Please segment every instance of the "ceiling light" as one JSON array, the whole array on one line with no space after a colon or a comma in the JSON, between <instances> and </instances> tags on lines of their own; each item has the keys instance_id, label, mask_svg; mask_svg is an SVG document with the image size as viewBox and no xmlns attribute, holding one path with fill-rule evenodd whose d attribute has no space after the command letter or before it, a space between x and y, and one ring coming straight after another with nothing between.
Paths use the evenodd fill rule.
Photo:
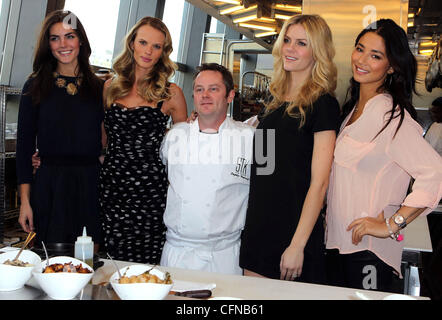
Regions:
<instances>
[{"instance_id":1,"label":"ceiling light","mask_svg":"<svg viewBox=\"0 0 442 320\"><path fill-rule=\"evenodd\" d=\"M240 5L238 6L233 6L226 9L220 10L220 14L223 15L229 14L239 10L244 9L244 6Z\"/></svg>"},{"instance_id":2,"label":"ceiling light","mask_svg":"<svg viewBox=\"0 0 442 320\"><path fill-rule=\"evenodd\" d=\"M419 54L422 55L432 55L433 51L432 49L426 49L424 50L419 50Z\"/></svg>"},{"instance_id":3,"label":"ceiling light","mask_svg":"<svg viewBox=\"0 0 442 320\"><path fill-rule=\"evenodd\" d=\"M245 13L251 11L255 9L257 9L258 6L257 5L254 5L250 6L246 8L243 6L231 14L235 15Z\"/></svg>"},{"instance_id":4,"label":"ceiling light","mask_svg":"<svg viewBox=\"0 0 442 320\"><path fill-rule=\"evenodd\" d=\"M268 32L264 32L255 34L255 37L264 37L274 35L278 33L275 31L270 31Z\"/></svg>"},{"instance_id":5,"label":"ceiling light","mask_svg":"<svg viewBox=\"0 0 442 320\"><path fill-rule=\"evenodd\" d=\"M409 27L413 27L414 26L414 22L412 20L410 23L409 21L407 26Z\"/></svg>"},{"instance_id":6,"label":"ceiling light","mask_svg":"<svg viewBox=\"0 0 442 320\"><path fill-rule=\"evenodd\" d=\"M414 15L414 13L409 13L408 16L408 18L414 18L415 13Z\"/></svg>"},{"instance_id":7,"label":"ceiling light","mask_svg":"<svg viewBox=\"0 0 442 320\"><path fill-rule=\"evenodd\" d=\"M239 26L244 27L261 30L270 31L276 31L276 27L270 26L265 26L260 24L248 23L239 23Z\"/></svg>"},{"instance_id":8,"label":"ceiling light","mask_svg":"<svg viewBox=\"0 0 442 320\"><path fill-rule=\"evenodd\" d=\"M281 14L275 14L275 18L278 19L287 20L291 18L292 16L285 15Z\"/></svg>"},{"instance_id":9,"label":"ceiling light","mask_svg":"<svg viewBox=\"0 0 442 320\"><path fill-rule=\"evenodd\" d=\"M235 23L239 23L248 21L252 20L257 19L257 14L253 14L251 15L246 16L239 18L233 19L234 24Z\"/></svg>"},{"instance_id":10,"label":"ceiling light","mask_svg":"<svg viewBox=\"0 0 442 320\"><path fill-rule=\"evenodd\" d=\"M422 42L418 45L423 46L436 46L437 44L437 42L428 41L426 42Z\"/></svg>"},{"instance_id":11,"label":"ceiling light","mask_svg":"<svg viewBox=\"0 0 442 320\"><path fill-rule=\"evenodd\" d=\"M218 0L218 2L221 2L231 4L239 5L240 3L240 1L236 0Z\"/></svg>"},{"instance_id":12,"label":"ceiling light","mask_svg":"<svg viewBox=\"0 0 442 320\"><path fill-rule=\"evenodd\" d=\"M302 7L300 6L296 6L281 4L276 4L274 7L274 8L283 10L288 11L300 13L302 12Z\"/></svg>"},{"instance_id":13,"label":"ceiling light","mask_svg":"<svg viewBox=\"0 0 442 320\"><path fill-rule=\"evenodd\" d=\"M263 22L268 22L272 23L276 22L276 20L271 18L263 17L259 18L256 20Z\"/></svg>"}]
</instances>

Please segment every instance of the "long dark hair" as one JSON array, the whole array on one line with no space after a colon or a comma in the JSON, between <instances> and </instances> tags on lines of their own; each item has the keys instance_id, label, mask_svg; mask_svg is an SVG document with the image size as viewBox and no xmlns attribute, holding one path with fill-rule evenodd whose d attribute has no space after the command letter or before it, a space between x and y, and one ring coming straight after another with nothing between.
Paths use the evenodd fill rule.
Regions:
<instances>
[{"instance_id":1,"label":"long dark hair","mask_svg":"<svg viewBox=\"0 0 442 320\"><path fill-rule=\"evenodd\" d=\"M417 62L409 47L407 36L404 30L391 19L381 19L366 27L357 37L355 43L355 47L359 42L360 38L368 32L373 32L382 37L385 43L386 53L389 62L394 71L392 74L387 74L385 81L376 91L380 93L385 92L390 94L393 99L392 109L388 112L390 115L388 120L384 126L374 138L375 138L387 127L394 118L401 117L395 132L395 136L402 124L405 114L406 109L413 119L417 120L417 113L412 103L412 98L413 92L417 94L415 87L417 68ZM347 98L350 94L350 98L346 102L343 107L342 120L351 112L359 98L360 84L352 77L350 81L350 86L347 93ZM399 106L399 113L395 113L396 106Z\"/></svg>"},{"instance_id":2,"label":"long dark hair","mask_svg":"<svg viewBox=\"0 0 442 320\"><path fill-rule=\"evenodd\" d=\"M30 89L30 93L34 105L38 105L43 100L48 97L54 86L53 72L56 71L58 61L52 54L49 43L50 29L54 24L66 21L65 19L72 21L72 25L81 43L78 59L78 64L79 72L83 77L81 86L78 92L83 96L95 97L98 101L102 95L102 81L95 76L89 63L89 58L91 54L91 48L86 33L82 24L78 18L71 11L56 10L47 15L42 25L35 51L33 66L33 71L29 78L35 78Z\"/></svg>"}]
</instances>

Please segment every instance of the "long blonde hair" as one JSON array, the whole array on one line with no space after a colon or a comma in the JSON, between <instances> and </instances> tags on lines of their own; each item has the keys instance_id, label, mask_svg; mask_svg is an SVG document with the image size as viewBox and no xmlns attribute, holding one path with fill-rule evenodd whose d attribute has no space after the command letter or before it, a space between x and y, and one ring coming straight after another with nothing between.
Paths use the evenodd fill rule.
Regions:
<instances>
[{"instance_id":1,"label":"long blonde hair","mask_svg":"<svg viewBox=\"0 0 442 320\"><path fill-rule=\"evenodd\" d=\"M272 54L274 58L274 68L272 80L270 86L270 91L273 97L272 101L266 105L266 113L278 108L281 104L285 102L285 98L288 92L290 80L290 72L284 70L284 58L282 55L282 47L284 43L284 37L289 27L295 24L301 25L306 31L308 46L311 46L314 63L310 77L305 82L302 86L295 100L290 101L286 111L290 117L301 117L300 128L305 124L306 112L320 96L326 93L334 95L337 83L337 69L333 60L335 53L331 31L324 19L318 15L296 15L286 20L276 41L273 48Z\"/></svg>"},{"instance_id":2,"label":"long blonde hair","mask_svg":"<svg viewBox=\"0 0 442 320\"><path fill-rule=\"evenodd\" d=\"M170 99L171 95L169 88L169 80L174 74L177 67L175 63L169 57L173 50L171 36L167 27L161 20L153 17L144 17L134 26L126 36L125 41L125 48L121 54L117 57L113 65L116 76L112 82L106 94L106 106L108 107L117 100L122 97L128 95L135 81L135 69L134 52L131 46L135 39L139 28L145 25L148 25L162 32L165 36L165 41L161 58L155 65L150 73L138 83L138 94L148 102L158 102Z\"/></svg>"}]
</instances>

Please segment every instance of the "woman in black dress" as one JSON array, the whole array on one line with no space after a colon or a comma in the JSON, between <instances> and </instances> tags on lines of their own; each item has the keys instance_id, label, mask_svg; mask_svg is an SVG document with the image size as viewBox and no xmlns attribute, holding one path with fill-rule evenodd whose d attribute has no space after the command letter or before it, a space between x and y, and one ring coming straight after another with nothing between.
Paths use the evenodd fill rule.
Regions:
<instances>
[{"instance_id":1,"label":"woman in black dress","mask_svg":"<svg viewBox=\"0 0 442 320\"><path fill-rule=\"evenodd\" d=\"M62 242L73 243L77 236L81 235L84 225L95 242L99 242L101 237L99 215L98 192L99 157L101 149L101 125L104 116L102 98L103 82L94 75L89 64L91 49L84 29L80 21L70 11L54 11L46 17L39 36L33 66L33 72L24 86L19 108L17 147L16 157L17 163L17 173L21 199L19 222L26 232L36 231L36 243L43 241L47 243ZM41 164L34 177L31 158L38 147Z\"/></svg>"},{"instance_id":2,"label":"woman in black dress","mask_svg":"<svg viewBox=\"0 0 442 320\"><path fill-rule=\"evenodd\" d=\"M164 243L166 227L163 222L168 182L165 168L159 156L159 151L170 115L174 123L187 120L187 109L182 89L167 80L174 74L175 66L169 57L172 50L171 38L168 29L161 20L146 16L136 24L126 37L125 49L112 66L117 76L105 82L105 99L106 107L104 123L108 141L108 147L100 177L100 201L102 212L104 235L104 242L107 252L115 259L155 264L159 264Z\"/></svg>"},{"instance_id":3,"label":"woman in black dress","mask_svg":"<svg viewBox=\"0 0 442 320\"><path fill-rule=\"evenodd\" d=\"M273 173L265 175L259 174L259 166L255 160L252 165L250 195L245 227L243 231L240 255L240 264L246 276L261 276L278 279L318 283L325 283L323 218L318 219L325 197L332 160L339 115L339 105L333 95L336 87L337 71L333 62L334 50L330 29L322 18L316 15L297 15L286 21L274 46L274 74L270 88L273 98L266 108L266 112L256 130L263 130L265 138L270 130L274 130L276 141L265 141L264 146L257 145L258 138L254 143L255 152L261 150L272 150L270 144L274 143L275 154L266 156L274 157L275 165Z\"/></svg>"}]
</instances>

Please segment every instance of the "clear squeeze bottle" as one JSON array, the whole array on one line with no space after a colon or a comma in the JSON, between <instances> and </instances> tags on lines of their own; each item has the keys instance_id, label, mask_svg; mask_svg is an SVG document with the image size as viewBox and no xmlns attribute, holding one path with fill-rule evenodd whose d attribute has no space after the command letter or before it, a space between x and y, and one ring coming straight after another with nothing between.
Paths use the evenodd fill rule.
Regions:
<instances>
[{"instance_id":1,"label":"clear squeeze bottle","mask_svg":"<svg viewBox=\"0 0 442 320\"><path fill-rule=\"evenodd\" d=\"M77 237L77 241L75 243L75 250L74 254L75 258L83 261L88 264L92 269L94 267L93 266L94 244L91 237L86 235L86 227L84 227L82 236Z\"/></svg>"}]
</instances>

